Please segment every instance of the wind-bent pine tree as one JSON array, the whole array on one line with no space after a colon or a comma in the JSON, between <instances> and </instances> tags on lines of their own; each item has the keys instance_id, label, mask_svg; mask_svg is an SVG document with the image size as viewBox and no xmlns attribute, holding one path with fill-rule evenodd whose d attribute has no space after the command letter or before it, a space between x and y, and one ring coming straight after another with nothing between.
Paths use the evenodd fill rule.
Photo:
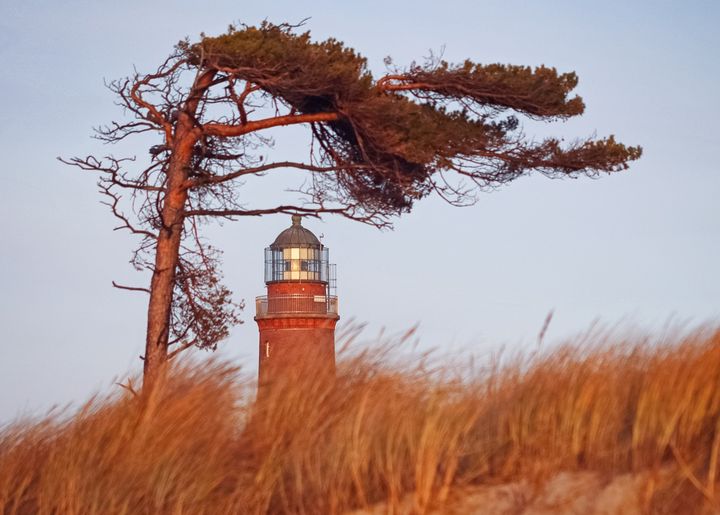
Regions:
<instances>
[{"instance_id":1,"label":"wind-bent pine tree","mask_svg":"<svg viewBox=\"0 0 720 515\"><path fill-rule=\"evenodd\" d=\"M627 147L612 138L579 140L564 146L559 139L530 140L523 134L518 116L544 121L562 120L584 113L583 99L570 95L578 82L575 73L558 73L554 68L472 63L451 64L437 59L399 69L387 61L389 73L377 79L371 74L363 57L333 38L316 43L296 26L264 23L259 26L230 27L227 33L216 37L201 36L199 43L180 42L154 73L133 75L108 85L132 119L97 129L97 137L110 144L147 132L161 138L151 147L148 165L137 166L133 158L87 156L66 161L82 169L100 173L99 188L122 227L142 238L131 260L135 266L153 274L148 289L113 284L117 287L149 293L144 374L144 389L161 377L169 360L192 346L213 350L239 320L240 306L232 302L230 291L220 282L219 253L200 238L199 226L201 221L283 213L316 216L331 213L380 227L389 227L392 217L409 212L416 201L434 192L452 204L471 204L477 191L496 187L535 171L550 177L591 176L623 170L642 154L640 147ZM295 205L246 206L237 200L243 179L291 169L308 174ZM308 157L300 162L264 160L268 145L268 129L296 125L307 127ZM121 190L129 190L132 203L129 216L122 208Z\"/></svg>"}]
</instances>

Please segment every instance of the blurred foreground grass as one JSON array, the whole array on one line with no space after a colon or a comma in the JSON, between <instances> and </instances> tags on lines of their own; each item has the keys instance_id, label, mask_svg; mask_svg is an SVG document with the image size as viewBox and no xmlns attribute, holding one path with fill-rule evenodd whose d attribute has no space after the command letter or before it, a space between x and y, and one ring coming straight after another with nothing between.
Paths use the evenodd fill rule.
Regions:
<instances>
[{"instance_id":1,"label":"blurred foreground grass","mask_svg":"<svg viewBox=\"0 0 720 515\"><path fill-rule=\"evenodd\" d=\"M720 507L718 460L720 448L720 330L705 328L672 338L597 338L591 341L494 361L484 366L451 366L427 359L405 360L386 346L340 357L335 381L312 376L302 383L275 384L263 403L255 405L251 380L230 364L214 361L176 366L164 389L145 399L120 388L110 396L91 399L78 412L17 421L0 428L0 514L109 514L340 513L381 503L386 513L444 511L456 494L475 485L493 485L521 481L535 486L560 473L590 471L608 478L630 473L643 477L642 510L651 513L711 513Z\"/></svg>"}]
</instances>

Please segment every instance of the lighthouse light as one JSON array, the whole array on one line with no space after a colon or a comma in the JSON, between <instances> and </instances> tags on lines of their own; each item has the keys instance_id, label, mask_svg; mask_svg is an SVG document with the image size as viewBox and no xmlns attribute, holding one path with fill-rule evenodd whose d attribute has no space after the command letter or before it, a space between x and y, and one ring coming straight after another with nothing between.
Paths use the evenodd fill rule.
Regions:
<instances>
[{"instance_id":1,"label":"lighthouse light","mask_svg":"<svg viewBox=\"0 0 720 515\"><path fill-rule=\"evenodd\" d=\"M293 225L281 233L265 252L265 283L292 281L308 281L328 283L329 275L328 249L308 230L301 226L300 217L293 217Z\"/></svg>"}]
</instances>

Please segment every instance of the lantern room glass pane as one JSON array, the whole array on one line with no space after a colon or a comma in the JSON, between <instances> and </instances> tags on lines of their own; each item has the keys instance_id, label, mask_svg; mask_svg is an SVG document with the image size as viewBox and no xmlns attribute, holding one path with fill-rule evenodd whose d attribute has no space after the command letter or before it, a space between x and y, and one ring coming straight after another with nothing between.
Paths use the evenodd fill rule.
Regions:
<instances>
[{"instance_id":1,"label":"lantern room glass pane","mask_svg":"<svg viewBox=\"0 0 720 515\"><path fill-rule=\"evenodd\" d=\"M265 282L286 281L312 281L329 282L329 253L327 248L320 249L311 247L299 248L290 247L282 249L276 249L266 248L265 253Z\"/></svg>"}]
</instances>

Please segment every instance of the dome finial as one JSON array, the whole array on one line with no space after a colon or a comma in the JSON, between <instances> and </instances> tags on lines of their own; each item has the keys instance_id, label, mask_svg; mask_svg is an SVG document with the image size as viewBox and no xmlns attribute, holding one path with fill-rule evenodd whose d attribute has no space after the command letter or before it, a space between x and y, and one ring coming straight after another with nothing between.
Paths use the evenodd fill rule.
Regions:
<instances>
[{"instance_id":1,"label":"dome finial","mask_svg":"<svg viewBox=\"0 0 720 515\"><path fill-rule=\"evenodd\" d=\"M292 221L292 225L295 226L300 226L302 217L299 215L295 214L291 216Z\"/></svg>"}]
</instances>

